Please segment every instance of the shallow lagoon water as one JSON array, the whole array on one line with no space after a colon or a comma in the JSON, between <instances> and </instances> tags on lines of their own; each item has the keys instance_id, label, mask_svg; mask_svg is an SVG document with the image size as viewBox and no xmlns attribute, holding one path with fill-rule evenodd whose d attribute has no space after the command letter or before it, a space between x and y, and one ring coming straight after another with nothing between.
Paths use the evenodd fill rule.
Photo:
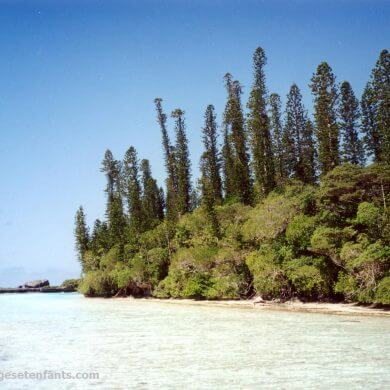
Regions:
<instances>
[{"instance_id":1,"label":"shallow lagoon water","mask_svg":"<svg viewBox=\"0 0 390 390\"><path fill-rule=\"evenodd\" d=\"M0 382L1 389L122 389L177 388L200 389L318 388L329 389L361 388L379 389L390 388L390 318L379 317L326 315L322 314L256 310L246 308L181 305L152 301L124 299L115 300L87 299L78 294L0 294L0 372L32 372L41 373L45 370L54 373L99 373L99 379L48 379L44 380L10 379Z\"/></svg>"}]
</instances>

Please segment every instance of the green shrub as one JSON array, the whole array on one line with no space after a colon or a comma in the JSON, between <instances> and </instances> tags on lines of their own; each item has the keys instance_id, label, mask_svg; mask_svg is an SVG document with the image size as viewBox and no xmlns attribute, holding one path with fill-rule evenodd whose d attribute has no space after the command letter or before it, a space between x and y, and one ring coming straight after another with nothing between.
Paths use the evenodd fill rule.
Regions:
<instances>
[{"instance_id":1,"label":"green shrub","mask_svg":"<svg viewBox=\"0 0 390 390\"><path fill-rule=\"evenodd\" d=\"M346 300L351 301L356 299L357 298L358 288L357 282L355 278L351 275L344 272L341 272L338 274L338 278L336 283L334 287L334 291L337 293L343 294Z\"/></svg>"},{"instance_id":2,"label":"green shrub","mask_svg":"<svg viewBox=\"0 0 390 390\"><path fill-rule=\"evenodd\" d=\"M249 272L243 259L241 254L230 248L219 249L215 247L201 247L182 248L176 253L170 266L168 276L163 280L160 283L153 293L157 297L205 298L212 299L221 298L238 298L245 293L248 287Z\"/></svg>"},{"instance_id":3,"label":"green shrub","mask_svg":"<svg viewBox=\"0 0 390 390\"><path fill-rule=\"evenodd\" d=\"M260 244L277 239L280 235L284 233L288 225L295 215L299 214L305 207L305 199L308 195L313 193L313 188L309 186L305 187L301 184L295 185L287 186L283 194L272 193L260 204L253 209L249 214L248 221L243 225L242 229L244 240Z\"/></svg>"},{"instance_id":4,"label":"green shrub","mask_svg":"<svg viewBox=\"0 0 390 390\"><path fill-rule=\"evenodd\" d=\"M221 237L219 241L220 246L228 246L232 248L239 249L243 247L244 243L242 235L242 224L248 219L248 214L252 208L239 203L228 203L221 206L216 207L216 211L218 219L220 230Z\"/></svg>"},{"instance_id":5,"label":"green shrub","mask_svg":"<svg viewBox=\"0 0 390 390\"><path fill-rule=\"evenodd\" d=\"M210 278L210 285L205 293L205 297L209 299L236 299L245 294L245 288L247 288L247 282L243 276L235 273L231 273L223 276L214 276Z\"/></svg>"},{"instance_id":6,"label":"green shrub","mask_svg":"<svg viewBox=\"0 0 390 390\"><path fill-rule=\"evenodd\" d=\"M363 202L359 204L357 213L356 218L356 222L365 226L370 227L374 226L378 226L380 218L380 209L373 204L368 202Z\"/></svg>"},{"instance_id":7,"label":"green shrub","mask_svg":"<svg viewBox=\"0 0 390 390\"><path fill-rule=\"evenodd\" d=\"M308 248L310 244L310 238L316 227L316 218L302 214L298 214L292 219L287 228L286 232L286 236L287 242L296 248L296 250L304 250Z\"/></svg>"},{"instance_id":8,"label":"green shrub","mask_svg":"<svg viewBox=\"0 0 390 390\"><path fill-rule=\"evenodd\" d=\"M340 275L335 288L335 292L343 292L347 299L356 299L362 302L374 302L375 290L379 280L389 271L390 263L390 247L386 246L379 240L370 245L366 240L362 240L362 242L354 243L349 242L344 245L341 251L341 257L345 265L345 268L349 275Z\"/></svg>"},{"instance_id":9,"label":"green shrub","mask_svg":"<svg viewBox=\"0 0 390 390\"><path fill-rule=\"evenodd\" d=\"M202 297L199 294L199 286L205 286L205 282L208 278L210 271L213 266L214 258L219 248L200 246L202 247L180 248L174 256L169 271L168 275L159 285L154 294L158 296L187 297Z\"/></svg>"},{"instance_id":10,"label":"green shrub","mask_svg":"<svg viewBox=\"0 0 390 390\"><path fill-rule=\"evenodd\" d=\"M94 251L87 250L84 254L83 259L84 269L82 269L86 272L92 271L94 270L98 270L100 266L100 257L92 252Z\"/></svg>"},{"instance_id":11,"label":"green shrub","mask_svg":"<svg viewBox=\"0 0 390 390\"><path fill-rule=\"evenodd\" d=\"M131 269L129 267L122 263L117 263L115 269L111 271L111 273L110 274L114 282L118 287L118 289L120 289L124 288L130 284L133 280L133 277Z\"/></svg>"},{"instance_id":12,"label":"green shrub","mask_svg":"<svg viewBox=\"0 0 390 390\"><path fill-rule=\"evenodd\" d=\"M62 288L65 288L77 290L81 281L81 279L68 279L64 281L63 282L61 285Z\"/></svg>"},{"instance_id":13,"label":"green shrub","mask_svg":"<svg viewBox=\"0 0 390 390\"><path fill-rule=\"evenodd\" d=\"M328 295L330 290L329 283L329 276L326 271L327 267L325 260L322 258L315 258L304 256L293 260L292 260L283 265L284 269L286 270L286 274L298 295L310 298L322 298Z\"/></svg>"},{"instance_id":14,"label":"green shrub","mask_svg":"<svg viewBox=\"0 0 390 390\"><path fill-rule=\"evenodd\" d=\"M82 280L79 287L79 291L85 295L90 296L109 297L115 295L118 290L118 286L115 280L110 273L100 270L92 271L86 274Z\"/></svg>"},{"instance_id":15,"label":"green shrub","mask_svg":"<svg viewBox=\"0 0 390 390\"><path fill-rule=\"evenodd\" d=\"M316 228L311 238L310 245L310 250L315 253L321 255L327 256L337 265L341 266L340 251L341 247L343 243L349 240L356 235L356 231L349 227L343 229L339 228L335 228L323 226L319 226L321 227Z\"/></svg>"},{"instance_id":16,"label":"green shrub","mask_svg":"<svg viewBox=\"0 0 390 390\"><path fill-rule=\"evenodd\" d=\"M139 239L139 243L140 247L144 250L149 250L158 247L167 247L169 241L174 235L174 230L172 226L166 221L161 223L153 229L145 232L140 235Z\"/></svg>"},{"instance_id":17,"label":"green shrub","mask_svg":"<svg viewBox=\"0 0 390 390\"><path fill-rule=\"evenodd\" d=\"M276 262L277 255L273 249L267 248L262 248L261 250L250 253L246 258L246 263L253 277L253 285L256 292L266 299L277 298L286 298L290 293L289 285L282 268Z\"/></svg>"},{"instance_id":18,"label":"green shrub","mask_svg":"<svg viewBox=\"0 0 390 390\"><path fill-rule=\"evenodd\" d=\"M383 193L389 202L390 198L390 173L389 166L384 164L374 164L364 168L354 165L348 164L344 164L328 172L322 179L318 199L318 208L335 213L345 219L355 217L359 203L363 201L370 202L377 206L383 205Z\"/></svg>"},{"instance_id":19,"label":"green shrub","mask_svg":"<svg viewBox=\"0 0 390 390\"><path fill-rule=\"evenodd\" d=\"M101 258L100 263L100 269L104 269L105 270L110 271L114 269L117 262L120 261L120 249L118 245L117 245L113 247Z\"/></svg>"},{"instance_id":20,"label":"green shrub","mask_svg":"<svg viewBox=\"0 0 390 390\"><path fill-rule=\"evenodd\" d=\"M210 276L206 273L200 273L194 274L189 276L186 280L182 292L182 297L191 298L203 298L207 297L207 291L210 287Z\"/></svg>"},{"instance_id":21,"label":"green shrub","mask_svg":"<svg viewBox=\"0 0 390 390\"><path fill-rule=\"evenodd\" d=\"M389 276L384 278L379 282L376 292L374 301L378 303L390 305L390 278Z\"/></svg>"}]
</instances>

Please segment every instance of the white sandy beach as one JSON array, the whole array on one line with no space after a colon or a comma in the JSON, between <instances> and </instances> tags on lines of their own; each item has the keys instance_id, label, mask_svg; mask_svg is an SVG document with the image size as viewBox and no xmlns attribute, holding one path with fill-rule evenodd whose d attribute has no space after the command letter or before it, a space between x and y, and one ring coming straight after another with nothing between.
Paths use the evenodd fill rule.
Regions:
<instances>
[{"instance_id":1,"label":"white sandy beach","mask_svg":"<svg viewBox=\"0 0 390 390\"><path fill-rule=\"evenodd\" d=\"M318 313L340 315L352 315L379 316L390 317L390 310L388 309L376 307L374 305L366 306L353 303L333 303L313 302L307 303L297 300L280 303L271 301L257 302L256 299L246 300L204 300L182 299L137 298L137 300L157 302L180 305L191 305L225 307L245 308L259 310L271 310L292 311ZM115 299L135 299L133 298L112 298Z\"/></svg>"}]
</instances>

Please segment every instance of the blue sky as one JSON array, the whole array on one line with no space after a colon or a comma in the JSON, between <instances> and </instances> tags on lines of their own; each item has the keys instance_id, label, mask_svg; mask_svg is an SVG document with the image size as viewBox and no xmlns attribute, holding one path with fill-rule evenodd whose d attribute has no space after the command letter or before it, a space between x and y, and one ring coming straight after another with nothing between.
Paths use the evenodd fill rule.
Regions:
<instances>
[{"instance_id":1,"label":"blue sky","mask_svg":"<svg viewBox=\"0 0 390 390\"><path fill-rule=\"evenodd\" d=\"M79 275L79 269L74 250L73 233L74 212L80 204L84 205L90 222L104 215L104 178L99 171L105 149L109 147L117 158L121 158L128 147L134 144L141 158L150 158L154 175L163 184L164 174L159 130L155 120L153 99L158 96L163 98L166 111L179 107L185 110L194 174L197 170L201 147L200 132L204 110L207 104L214 103L220 120L225 98L223 75L228 71L243 84L245 102L251 83L251 56L257 45L264 48L268 58L266 73L268 90L285 96L294 81L302 90L307 108L312 104L307 85L316 66L324 59L330 63L339 81L349 80L359 97L381 49L388 48L390 33L390 1L231 1L227 0L191 1L0 1L0 285L13 285L34 277L46 277L56 284L64 278Z\"/></svg>"}]
</instances>

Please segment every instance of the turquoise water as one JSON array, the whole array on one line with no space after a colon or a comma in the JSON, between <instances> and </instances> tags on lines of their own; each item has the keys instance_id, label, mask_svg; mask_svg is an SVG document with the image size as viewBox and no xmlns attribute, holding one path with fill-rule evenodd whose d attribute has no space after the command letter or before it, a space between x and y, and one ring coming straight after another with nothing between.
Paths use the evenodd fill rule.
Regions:
<instances>
[{"instance_id":1,"label":"turquoise water","mask_svg":"<svg viewBox=\"0 0 390 390\"><path fill-rule=\"evenodd\" d=\"M151 301L87 299L77 294L0 294L0 374L27 372L42 375L46 369L46 379L7 379L0 382L0 389L146 389L153 388L226 389L311 388L334 389L379 389L390 388L390 318L347 316L253 310L251 309L178 305ZM62 372L74 376L78 373L86 375L98 373L99 379L51 379Z\"/></svg>"}]
</instances>

